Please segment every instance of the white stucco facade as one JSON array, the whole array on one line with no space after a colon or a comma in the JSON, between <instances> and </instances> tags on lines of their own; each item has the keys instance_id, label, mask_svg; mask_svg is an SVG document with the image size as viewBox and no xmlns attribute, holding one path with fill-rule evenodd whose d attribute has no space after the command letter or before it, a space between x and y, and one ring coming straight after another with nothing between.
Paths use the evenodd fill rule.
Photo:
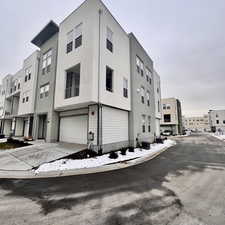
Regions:
<instances>
[{"instance_id":1,"label":"white stucco facade","mask_svg":"<svg viewBox=\"0 0 225 225\"><path fill-rule=\"evenodd\" d=\"M91 1L86 1L60 24L59 35L58 60L57 66L56 87L57 92L55 94L55 110L62 110L74 108L79 108L91 104L100 102L101 103L126 110L130 110L130 98L124 98L122 94L123 90L123 78L127 78L129 83L130 76L129 59L129 40L127 35L105 7L99 0L95 0ZM65 83L66 71L78 64L80 64L80 94L76 97L65 99ZM72 31L78 24L82 24L82 46L76 49L67 54L66 52L67 36L68 32ZM106 65L113 69L114 73L113 87L113 92L107 92L105 86L106 80ZM106 49L106 36L107 26L113 31L113 41L114 49L113 53ZM99 32L100 34L100 43L99 40ZM99 9L102 12L99 14ZM98 89L98 83L100 86Z\"/></svg>"}]
</instances>

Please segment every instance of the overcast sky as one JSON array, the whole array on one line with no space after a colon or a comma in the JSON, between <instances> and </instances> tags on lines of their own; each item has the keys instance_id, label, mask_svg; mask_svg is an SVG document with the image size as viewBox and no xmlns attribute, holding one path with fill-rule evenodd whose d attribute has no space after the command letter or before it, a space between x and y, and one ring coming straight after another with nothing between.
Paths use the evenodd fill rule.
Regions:
<instances>
[{"instance_id":1,"label":"overcast sky","mask_svg":"<svg viewBox=\"0 0 225 225\"><path fill-rule=\"evenodd\" d=\"M127 32L133 32L137 37L154 61L155 67L161 77L163 97L175 97L180 99L182 103L183 111L186 116L199 115L203 113L207 113L209 109L225 109L225 0L219 0L127 0L103 0L106 5ZM35 35L52 19L58 24L72 11L84 1L82 0L1 0L0 9L0 26L1 30L0 34L0 78L9 73L13 74L21 68L23 59L30 55L36 48L30 42Z\"/></svg>"}]
</instances>

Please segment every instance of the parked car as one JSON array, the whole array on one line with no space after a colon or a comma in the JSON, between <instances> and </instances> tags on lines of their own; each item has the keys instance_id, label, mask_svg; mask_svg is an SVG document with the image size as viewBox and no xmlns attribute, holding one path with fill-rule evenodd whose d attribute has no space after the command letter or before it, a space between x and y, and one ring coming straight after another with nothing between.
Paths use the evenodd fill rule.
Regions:
<instances>
[{"instance_id":1,"label":"parked car","mask_svg":"<svg viewBox=\"0 0 225 225\"><path fill-rule=\"evenodd\" d=\"M161 135L165 136L169 136L173 135L173 132L170 130L166 130L162 132Z\"/></svg>"}]
</instances>

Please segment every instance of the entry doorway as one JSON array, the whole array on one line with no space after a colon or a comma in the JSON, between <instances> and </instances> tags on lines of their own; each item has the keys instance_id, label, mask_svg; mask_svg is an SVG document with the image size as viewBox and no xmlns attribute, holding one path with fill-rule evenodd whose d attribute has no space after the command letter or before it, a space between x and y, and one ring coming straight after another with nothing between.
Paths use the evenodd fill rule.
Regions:
<instances>
[{"instance_id":1,"label":"entry doorway","mask_svg":"<svg viewBox=\"0 0 225 225\"><path fill-rule=\"evenodd\" d=\"M47 116L45 113L44 115L40 115L39 118L38 134L38 139L46 139L47 129Z\"/></svg>"}]
</instances>

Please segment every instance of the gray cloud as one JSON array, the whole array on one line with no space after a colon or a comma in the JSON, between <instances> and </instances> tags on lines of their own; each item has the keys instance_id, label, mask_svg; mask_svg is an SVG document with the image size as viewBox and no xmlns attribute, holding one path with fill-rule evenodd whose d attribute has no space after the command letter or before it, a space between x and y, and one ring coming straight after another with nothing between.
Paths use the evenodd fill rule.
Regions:
<instances>
[{"instance_id":1,"label":"gray cloud","mask_svg":"<svg viewBox=\"0 0 225 225\"><path fill-rule=\"evenodd\" d=\"M177 97L182 101L183 107L183 112L187 115L198 115L203 113L207 113L208 109L217 108L225 108L225 13L225 0L217 0L213 1L209 0L173 0L169 1L161 0L144 0L140 1L132 0L104 0L105 3L127 32L133 31L154 61L157 70L161 76L162 82L162 91L163 97ZM1 5L0 24L1 30L0 41L1 45L0 58L0 75L3 76L8 73L14 73L21 67L22 61L25 58L35 49L29 42L46 23L51 19L55 20L58 24L64 18L80 4L83 0L67 0L63 1L57 0L22 0L18 1L12 0L1 0Z\"/></svg>"}]
</instances>

